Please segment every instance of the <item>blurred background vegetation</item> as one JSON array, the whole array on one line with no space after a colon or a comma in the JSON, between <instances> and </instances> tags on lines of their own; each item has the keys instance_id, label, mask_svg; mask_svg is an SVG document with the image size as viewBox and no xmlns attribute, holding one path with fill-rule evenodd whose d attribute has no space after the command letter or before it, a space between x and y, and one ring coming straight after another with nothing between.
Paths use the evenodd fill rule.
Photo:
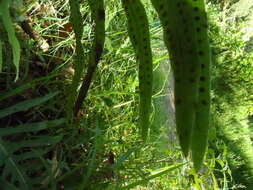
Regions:
<instances>
[{"instance_id":1,"label":"blurred background vegetation","mask_svg":"<svg viewBox=\"0 0 253 190\"><path fill-rule=\"evenodd\" d=\"M162 29L155 11L148 0L143 0L149 19L152 49L154 57L154 78L152 123L149 140L145 144L141 143L137 130L138 112L138 75L135 63L134 52L127 34L126 19L120 1L105 0L106 10L106 34L105 49L83 107L84 111L78 117L78 125L70 126L65 122L66 114L66 99L68 95L74 70L72 65L75 47L75 39L69 20L69 1L59 0L55 1L45 0L12 0L10 11L21 50L20 69L19 79L15 81L16 73L11 46L7 39L8 33L3 26L3 13L0 12L0 63L1 67L0 80L0 180L2 190L51 189L65 189L69 190L82 189L96 190L127 189L145 190L170 189L176 190L185 189L253 189L253 149L252 145L253 133L253 0L207 0L207 9L209 20L209 31L212 53L211 79L212 83L212 117L208 149L204 166L199 174L195 174L190 163L184 159L177 141L175 131L173 97L173 83L169 61L162 37ZM84 68L87 68L87 57L92 39L92 22L86 1L80 1L84 31L82 41L85 53Z\"/></svg>"}]
</instances>

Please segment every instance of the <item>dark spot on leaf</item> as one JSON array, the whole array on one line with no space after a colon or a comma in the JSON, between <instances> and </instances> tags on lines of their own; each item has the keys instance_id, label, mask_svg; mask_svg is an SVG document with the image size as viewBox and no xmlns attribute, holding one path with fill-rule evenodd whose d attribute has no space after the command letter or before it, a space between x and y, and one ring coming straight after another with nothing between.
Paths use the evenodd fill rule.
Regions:
<instances>
[{"instance_id":1,"label":"dark spot on leaf","mask_svg":"<svg viewBox=\"0 0 253 190\"><path fill-rule=\"evenodd\" d=\"M202 69L205 68L205 64L201 64L201 67Z\"/></svg>"},{"instance_id":2,"label":"dark spot on leaf","mask_svg":"<svg viewBox=\"0 0 253 190\"><path fill-rule=\"evenodd\" d=\"M95 47L95 61L97 64L101 56L103 49L102 45L98 42L96 42Z\"/></svg>"},{"instance_id":3,"label":"dark spot on leaf","mask_svg":"<svg viewBox=\"0 0 253 190\"><path fill-rule=\"evenodd\" d=\"M200 88L199 89L200 92L204 92L205 90L206 89L202 87Z\"/></svg>"},{"instance_id":4,"label":"dark spot on leaf","mask_svg":"<svg viewBox=\"0 0 253 190\"><path fill-rule=\"evenodd\" d=\"M173 43L171 43L170 47L171 49L175 49L175 44ZM171 41L170 39L169 41Z\"/></svg>"},{"instance_id":5,"label":"dark spot on leaf","mask_svg":"<svg viewBox=\"0 0 253 190\"><path fill-rule=\"evenodd\" d=\"M100 8L98 11L98 19L100 20L104 20L105 18L105 12L103 8Z\"/></svg>"},{"instance_id":6,"label":"dark spot on leaf","mask_svg":"<svg viewBox=\"0 0 253 190\"><path fill-rule=\"evenodd\" d=\"M177 12L181 15L183 14L183 10L181 9Z\"/></svg>"},{"instance_id":7,"label":"dark spot on leaf","mask_svg":"<svg viewBox=\"0 0 253 190\"><path fill-rule=\"evenodd\" d=\"M188 50L189 55L190 54L193 54L195 52L193 51L195 50L192 49Z\"/></svg>"},{"instance_id":8,"label":"dark spot on leaf","mask_svg":"<svg viewBox=\"0 0 253 190\"><path fill-rule=\"evenodd\" d=\"M199 27L195 29L197 30L195 31L200 32L201 29Z\"/></svg>"},{"instance_id":9,"label":"dark spot on leaf","mask_svg":"<svg viewBox=\"0 0 253 190\"><path fill-rule=\"evenodd\" d=\"M198 12L197 11L200 9L198 7L194 7L194 11Z\"/></svg>"},{"instance_id":10,"label":"dark spot on leaf","mask_svg":"<svg viewBox=\"0 0 253 190\"><path fill-rule=\"evenodd\" d=\"M206 24L201 25L205 28L208 28L208 25Z\"/></svg>"},{"instance_id":11,"label":"dark spot on leaf","mask_svg":"<svg viewBox=\"0 0 253 190\"><path fill-rule=\"evenodd\" d=\"M194 19L197 21L201 20L200 19L199 15L198 17L197 15Z\"/></svg>"},{"instance_id":12,"label":"dark spot on leaf","mask_svg":"<svg viewBox=\"0 0 253 190\"><path fill-rule=\"evenodd\" d=\"M191 38L187 37L186 39L188 43L191 43Z\"/></svg>"},{"instance_id":13,"label":"dark spot on leaf","mask_svg":"<svg viewBox=\"0 0 253 190\"><path fill-rule=\"evenodd\" d=\"M182 100L179 98L178 97L175 101L175 104L178 105L182 103Z\"/></svg>"},{"instance_id":14,"label":"dark spot on leaf","mask_svg":"<svg viewBox=\"0 0 253 190\"><path fill-rule=\"evenodd\" d=\"M204 76L200 76L200 81L203 81L201 82L205 81L206 78Z\"/></svg>"},{"instance_id":15,"label":"dark spot on leaf","mask_svg":"<svg viewBox=\"0 0 253 190\"><path fill-rule=\"evenodd\" d=\"M208 104L206 100L203 100L201 101L202 105L207 105Z\"/></svg>"},{"instance_id":16,"label":"dark spot on leaf","mask_svg":"<svg viewBox=\"0 0 253 190\"><path fill-rule=\"evenodd\" d=\"M198 53L199 55L203 55L205 53L203 51L199 51Z\"/></svg>"},{"instance_id":17,"label":"dark spot on leaf","mask_svg":"<svg viewBox=\"0 0 253 190\"><path fill-rule=\"evenodd\" d=\"M190 78L189 81L190 83L194 83L195 81L195 79L194 78Z\"/></svg>"},{"instance_id":18,"label":"dark spot on leaf","mask_svg":"<svg viewBox=\"0 0 253 190\"><path fill-rule=\"evenodd\" d=\"M166 17L167 13L166 15L166 11L162 12L161 16L164 17Z\"/></svg>"},{"instance_id":19,"label":"dark spot on leaf","mask_svg":"<svg viewBox=\"0 0 253 190\"><path fill-rule=\"evenodd\" d=\"M192 73L196 72L195 71L195 68L191 68L190 71Z\"/></svg>"}]
</instances>

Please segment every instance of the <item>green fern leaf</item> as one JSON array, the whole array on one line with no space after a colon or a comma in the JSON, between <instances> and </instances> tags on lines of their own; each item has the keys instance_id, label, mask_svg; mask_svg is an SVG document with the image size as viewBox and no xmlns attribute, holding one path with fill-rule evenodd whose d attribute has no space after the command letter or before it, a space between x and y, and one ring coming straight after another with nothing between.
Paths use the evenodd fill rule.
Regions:
<instances>
[{"instance_id":1,"label":"green fern leaf","mask_svg":"<svg viewBox=\"0 0 253 190\"><path fill-rule=\"evenodd\" d=\"M15 173L15 177L12 182L16 182L14 181L17 180L20 182L21 187L22 187L25 189L29 189L29 186L27 182L27 178L24 173L20 169L15 160L9 154L5 144L1 138L0 140L0 153L2 160L3 162L4 160L4 167L2 175L2 178L8 177L10 173Z\"/></svg>"},{"instance_id":2,"label":"green fern leaf","mask_svg":"<svg viewBox=\"0 0 253 190\"><path fill-rule=\"evenodd\" d=\"M31 133L38 132L54 127L58 126L64 123L66 119L60 119L56 120L48 121L26 124L20 125L19 126L2 128L0 130L0 167L2 168L0 181L11 189L15 189L16 187L23 190L31 189L32 185L32 181L27 174L28 173L37 169L45 167L43 164L35 166L39 168L26 167L21 163L25 163L27 159L32 160L38 159L39 160L43 159L42 156L47 153L52 149L52 146L58 143L62 140L62 136L51 136L47 135L39 136L33 133L33 137L27 140L20 140L14 143L9 141L7 137L16 137L14 136L26 133ZM21 151L25 149L27 151ZM21 152L18 155L17 152Z\"/></svg>"}]
</instances>

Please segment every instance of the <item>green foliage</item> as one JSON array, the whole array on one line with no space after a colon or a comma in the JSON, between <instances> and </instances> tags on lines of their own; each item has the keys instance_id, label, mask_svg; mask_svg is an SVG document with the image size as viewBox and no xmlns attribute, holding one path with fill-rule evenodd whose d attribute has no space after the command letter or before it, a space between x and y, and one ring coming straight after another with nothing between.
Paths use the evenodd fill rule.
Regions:
<instances>
[{"instance_id":1,"label":"green foliage","mask_svg":"<svg viewBox=\"0 0 253 190\"><path fill-rule=\"evenodd\" d=\"M145 144L140 139L138 133L139 76L136 67L135 49L131 45L131 39L126 28L127 19L120 1L104 0L105 19L98 20L98 12L101 1L85 1L81 4L77 1L72 1L77 19L75 25L69 16L69 2L61 0L57 1L38 1L24 1L24 8L18 12L29 12L30 24L51 46L46 53L36 49L33 40L28 39L16 27L22 49L20 69L20 80L16 83L10 83L7 75L1 75L1 102L0 157L6 159L0 159L0 181L4 189L90 189L94 190L133 189L145 189L150 190L169 189L240 189L243 185L249 189L252 161L250 130L245 119L252 111L250 99L252 81L251 56L250 49L245 47L245 41L242 37L241 25L236 25L224 14L230 11L216 8L213 4L209 4L208 9L211 22L210 33L214 63L212 67L212 127L209 136L209 147L201 170L197 174L192 163L185 161L177 141L174 117L173 90L170 62L162 36L165 19L160 21L149 0L141 1L145 9L148 21L149 35L153 53L153 90L150 135ZM71 93L76 97L82 77L80 73L73 76L79 79L72 92L72 76L66 75L68 69L72 69L72 63L76 73L80 72L76 66L78 56L82 57L82 68L89 68L90 60L94 64L94 39L105 40L103 55L98 65L87 95L85 104L81 103L85 110L77 115L76 128L70 128L62 117L66 116L65 101ZM5 54L8 50L3 45L3 57L7 64L11 62ZM69 101L69 113L73 111L74 102ZM83 49L77 56L77 42ZM69 20L71 20L74 32L69 27ZM100 27L95 30L99 21ZM139 26L139 20L135 20ZM65 33L64 38L61 33ZM92 54L93 58L88 58ZM56 91L61 93L51 93Z\"/></svg>"},{"instance_id":2,"label":"green foliage","mask_svg":"<svg viewBox=\"0 0 253 190\"><path fill-rule=\"evenodd\" d=\"M210 32L213 48L212 48L214 64L212 66L213 74L212 79L213 97L212 95L213 105L212 112L216 114L212 114L216 122L218 136L222 142L226 144L230 150L227 155L228 162L232 172L235 183L243 185L248 189L252 189L252 156L253 158L252 136L246 118L252 113L251 96L253 92L252 85L253 68L252 66L253 56L252 51L247 49L247 43L245 43L245 38L248 34L247 32L243 32L244 24L249 21L245 18L243 22L238 22L237 26L231 18L235 18L236 13L232 11L241 9L240 5L241 1L240 1L226 11L231 14L225 18L220 14L218 10L213 7L210 17L212 21ZM244 14L250 16L245 9ZM217 23L217 18L222 20ZM222 19L225 19L225 23Z\"/></svg>"},{"instance_id":3,"label":"green foliage","mask_svg":"<svg viewBox=\"0 0 253 190\"><path fill-rule=\"evenodd\" d=\"M49 152L54 145L61 141L62 137L61 135L57 135L53 136L49 135L40 135L39 132L51 129L50 128L58 126L64 123L65 119L58 119L60 120L47 121L32 123L18 125L14 127L8 126L0 129L0 153L1 161L0 159L1 175L1 181L4 189L12 188L10 189L22 189L26 190L31 189L34 184L31 179L32 175L30 174L43 168L43 164L41 163L35 167L35 165L27 167L25 167L29 162L29 160L40 160L43 155ZM21 111L25 111L41 104L56 96L59 93L52 93L43 97L27 100L1 110L0 114L0 118L11 117L11 115ZM23 138L27 134L34 134L29 138ZM16 153L21 152L20 155ZM12 140L15 139L15 142Z\"/></svg>"}]
</instances>

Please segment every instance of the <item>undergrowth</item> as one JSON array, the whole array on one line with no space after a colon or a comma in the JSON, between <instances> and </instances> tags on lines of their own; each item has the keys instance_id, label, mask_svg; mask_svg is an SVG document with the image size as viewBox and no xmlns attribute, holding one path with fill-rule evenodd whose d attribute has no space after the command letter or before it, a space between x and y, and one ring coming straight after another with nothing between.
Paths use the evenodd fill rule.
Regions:
<instances>
[{"instance_id":1,"label":"undergrowth","mask_svg":"<svg viewBox=\"0 0 253 190\"><path fill-rule=\"evenodd\" d=\"M253 55L246 47L241 25L237 26L226 16L224 21L224 12L229 12L223 4L209 4L210 32L213 53L212 100L213 104L212 125L208 150L204 167L199 174L194 173L191 164L184 160L177 142L175 131L173 96L173 84L169 60L162 39L162 30L158 18L149 1L143 1L148 15L153 55L154 85L152 101L152 121L150 137L145 144L141 143L137 128L138 114L138 77L134 57L134 52L127 34L126 21L120 2L106 0L106 27L105 49L95 74L81 113L78 116L78 124L69 126L66 120L66 98L70 92L71 82L74 73L73 64L74 51L76 46L73 30L69 22L69 1L34 1L30 0L19 4L14 7L18 15L12 17L21 48L20 72L19 80L15 82L15 67L12 63L11 47L5 37L7 32L0 23L1 45L3 52L2 63L0 101L0 164L1 182L3 189L97 189L148 189L239 189L244 187L250 189L252 173L252 131L249 127L247 118L252 114L252 65ZM87 2L83 2L80 8L84 24L82 42L84 51L83 66L87 70L89 51L93 37L92 30L92 21ZM34 33L35 38L25 32L22 24L26 19Z\"/></svg>"}]
</instances>

